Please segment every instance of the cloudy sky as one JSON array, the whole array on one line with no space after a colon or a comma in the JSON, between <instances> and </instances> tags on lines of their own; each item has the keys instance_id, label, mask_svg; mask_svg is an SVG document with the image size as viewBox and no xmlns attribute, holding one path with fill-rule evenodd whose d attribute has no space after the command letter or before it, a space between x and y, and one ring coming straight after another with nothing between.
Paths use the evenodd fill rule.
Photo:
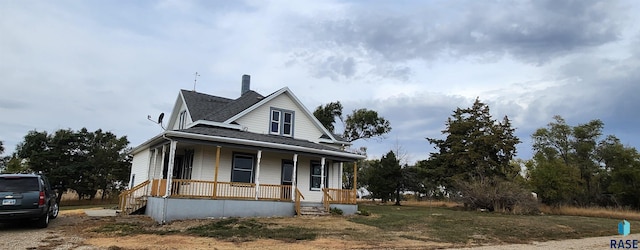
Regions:
<instances>
[{"instance_id":1,"label":"cloudy sky","mask_svg":"<svg viewBox=\"0 0 640 250\"><path fill-rule=\"evenodd\" d=\"M572 126L600 118L605 124L605 133L617 135L626 144L640 149L640 97L640 1L260 1L18 1L0 0L0 137L9 155L29 130L101 129L127 136L134 147L162 130L147 119L147 115L157 116L161 112L170 113L179 89L193 89L194 71L199 73L196 91L232 98L239 97L241 74L252 75L252 89L266 95L287 85L311 111L318 105L340 100L348 111L363 107L376 110L391 122L393 129L384 139L359 142L356 146L367 146L370 157L377 157L399 145L407 152L409 162L425 159L433 149L424 138L439 138L447 118L456 107L469 107L476 97L489 104L494 118L510 117L523 143L518 146L519 158L531 158L531 133L551 121L553 115L562 115Z\"/></svg>"}]
</instances>

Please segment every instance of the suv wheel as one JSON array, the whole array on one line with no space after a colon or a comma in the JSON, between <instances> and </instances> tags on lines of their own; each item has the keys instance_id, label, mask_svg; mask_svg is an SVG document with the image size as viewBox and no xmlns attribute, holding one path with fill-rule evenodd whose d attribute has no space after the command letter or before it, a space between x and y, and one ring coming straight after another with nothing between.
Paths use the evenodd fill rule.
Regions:
<instances>
[{"instance_id":1,"label":"suv wheel","mask_svg":"<svg viewBox=\"0 0 640 250\"><path fill-rule=\"evenodd\" d=\"M54 203L51 209L50 216L49 214L50 219L54 219L57 218L57 217L59 213L59 205L56 203Z\"/></svg>"},{"instance_id":2,"label":"suv wheel","mask_svg":"<svg viewBox=\"0 0 640 250\"><path fill-rule=\"evenodd\" d=\"M38 219L36 223L36 226L40 228L47 228L49 223L49 214L47 213Z\"/></svg>"}]
</instances>

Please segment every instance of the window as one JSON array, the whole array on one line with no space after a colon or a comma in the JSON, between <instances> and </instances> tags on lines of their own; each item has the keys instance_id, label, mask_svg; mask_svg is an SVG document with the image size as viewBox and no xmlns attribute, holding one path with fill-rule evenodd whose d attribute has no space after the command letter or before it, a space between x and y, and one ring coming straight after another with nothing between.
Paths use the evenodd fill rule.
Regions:
<instances>
[{"instance_id":1,"label":"window","mask_svg":"<svg viewBox=\"0 0 640 250\"><path fill-rule=\"evenodd\" d=\"M185 110L181 112L180 112L179 116L179 120L178 129L184 129L186 127L187 117L187 111Z\"/></svg>"},{"instance_id":2,"label":"window","mask_svg":"<svg viewBox=\"0 0 640 250\"><path fill-rule=\"evenodd\" d=\"M233 168L232 172L231 181L234 182L253 183L254 156L253 155L245 154L234 154L233 159Z\"/></svg>"},{"instance_id":3,"label":"window","mask_svg":"<svg viewBox=\"0 0 640 250\"><path fill-rule=\"evenodd\" d=\"M39 191L39 186L37 177L0 177L0 192L20 192L35 191Z\"/></svg>"},{"instance_id":4,"label":"window","mask_svg":"<svg viewBox=\"0 0 640 250\"><path fill-rule=\"evenodd\" d=\"M187 149L186 151L185 149L185 154L183 159L182 161L182 165L178 175L177 175L179 179L191 179L192 177L193 163L194 154L194 150L192 149Z\"/></svg>"},{"instance_id":5,"label":"window","mask_svg":"<svg viewBox=\"0 0 640 250\"><path fill-rule=\"evenodd\" d=\"M271 133L278 134L280 134L280 118L281 112L277 110L272 110L271 113Z\"/></svg>"},{"instance_id":6,"label":"window","mask_svg":"<svg viewBox=\"0 0 640 250\"><path fill-rule=\"evenodd\" d=\"M282 134L285 135L291 136L292 132L292 122L293 114L289 112L284 112L283 115L284 113L283 125Z\"/></svg>"},{"instance_id":7,"label":"window","mask_svg":"<svg viewBox=\"0 0 640 250\"><path fill-rule=\"evenodd\" d=\"M294 111L290 111L274 109L272 107L271 111L270 128L270 133L273 134L288 136L292 136L293 132Z\"/></svg>"},{"instance_id":8,"label":"window","mask_svg":"<svg viewBox=\"0 0 640 250\"><path fill-rule=\"evenodd\" d=\"M310 189L313 190L320 190L321 185L321 181L322 171L320 162L315 161L311 161L311 182ZM325 165L324 174L325 184L325 188L328 188L328 167L327 169L328 164L326 162Z\"/></svg>"}]
</instances>

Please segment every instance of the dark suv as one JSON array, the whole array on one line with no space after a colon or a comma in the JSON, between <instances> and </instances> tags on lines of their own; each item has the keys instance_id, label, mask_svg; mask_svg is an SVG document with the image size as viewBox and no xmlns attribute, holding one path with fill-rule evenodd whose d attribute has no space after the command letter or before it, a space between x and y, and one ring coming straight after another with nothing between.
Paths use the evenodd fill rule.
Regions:
<instances>
[{"instance_id":1,"label":"dark suv","mask_svg":"<svg viewBox=\"0 0 640 250\"><path fill-rule=\"evenodd\" d=\"M7 222L19 220L34 220L36 226L43 228L47 227L50 219L58 217L59 207L56 201L56 193L51 187L46 177L40 174L0 174L0 222Z\"/></svg>"}]
</instances>

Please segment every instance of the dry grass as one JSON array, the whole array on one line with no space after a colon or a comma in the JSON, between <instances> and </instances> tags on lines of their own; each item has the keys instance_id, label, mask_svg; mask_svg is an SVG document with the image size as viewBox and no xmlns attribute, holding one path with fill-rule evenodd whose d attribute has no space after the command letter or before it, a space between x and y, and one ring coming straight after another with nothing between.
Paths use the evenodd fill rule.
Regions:
<instances>
[{"instance_id":1,"label":"dry grass","mask_svg":"<svg viewBox=\"0 0 640 250\"><path fill-rule=\"evenodd\" d=\"M415 206L424 207L437 207L446 208L461 207L464 205L463 204L450 201L445 201L429 200L425 201L407 200L408 201L403 201L402 200L401 205ZM380 202L378 201L364 200L360 200L359 199L358 204L369 204L367 205L376 204L380 204ZM395 202L389 202L389 204L393 204Z\"/></svg>"},{"instance_id":2,"label":"dry grass","mask_svg":"<svg viewBox=\"0 0 640 250\"><path fill-rule=\"evenodd\" d=\"M60 206L74 206L105 205L118 204L118 197L109 197L103 200L101 198L101 191L99 190L95 198L91 200L84 199L80 200L77 193L70 189L63 193L61 199Z\"/></svg>"},{"instance_id":3,"label":"dry grass","mask_svg":"<svg viewBox=\"0 0 640 250\"><path fill-rule=\"evenodd\" d=\"M569 206L552 207L545 205L540 205L540 210L545 214L559 215L580 216L592 217L609 218L617 219L636 220L640 220L640 212L635 210L627 209L601 208L603 207L591 207L585 208Z\"/></svg>"}]
</instances>

